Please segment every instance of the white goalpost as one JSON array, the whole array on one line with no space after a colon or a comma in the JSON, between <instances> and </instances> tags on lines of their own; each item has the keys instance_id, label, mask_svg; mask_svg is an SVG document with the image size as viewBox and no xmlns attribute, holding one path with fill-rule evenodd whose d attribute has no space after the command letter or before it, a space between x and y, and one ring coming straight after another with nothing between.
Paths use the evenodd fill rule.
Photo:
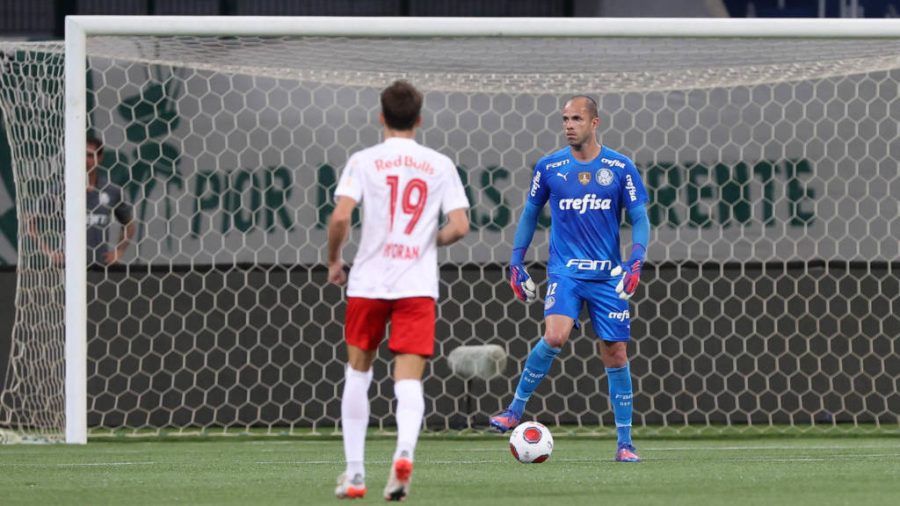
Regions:
<instances>
[{"instance_id":1,"label":"white goalpost","mask_svg":"<svg viewBox=\"0 0 900 506\"><path fill-rule=\"evenodd\" d=\"M896 360L898 259L896 202L900 178L890 161L900 150L900 135L892 124L900 75L900 24L893 20L157 17L69 16L64 47L1 43L0 102L11 145L24 136L16 100L55 93L35 83L31 66L51 65L43 55L64 53L64 137L44 141L64 155L65 217L64 340L52 332L38 360L16 333L0 409L0 429L52 434L54 430L27 412L28 362L64 363L64 442L86 444L89 426L109 431L264 430L269 433L338 428L334 399L339 391L341 293L324 285L322 217L327 215L335 175L350 152L378 141L376 92L395 78L407 78L426 92L424 142L457 160L473 202L474 235L443 254L438 352L428 374L426 424L438 431L472 424L472 407L487 416L508 401L527 350L540 331L541 308L515 304L505 289L504 268L532 166L541 155L562 146L556 115L566 96L585 93L600 97L602 141L634 158L650 190L653 238L641 294L634 299L636 425L645 427L790 426L900 423ZM124 266L92 271L71 267L87 265L85 148L89 129L102 135L110 175L131 199L142 230ZM547 423L612 427L589 331L573 343L533 400L535 416ZM512 358L506 375L468 381L444 360L457 347L484 344L499 346ZM55 150L13 156L18 186L46 179ZM38 261L20 205L19 286L24 291L28 269L57 270ZM386 384L376 384L373 422L382 429L393 421ZM546 222L528 258L546 260ZM17 319L17 326L34 326L33 317Z\"/></svg>"}]
</instances>

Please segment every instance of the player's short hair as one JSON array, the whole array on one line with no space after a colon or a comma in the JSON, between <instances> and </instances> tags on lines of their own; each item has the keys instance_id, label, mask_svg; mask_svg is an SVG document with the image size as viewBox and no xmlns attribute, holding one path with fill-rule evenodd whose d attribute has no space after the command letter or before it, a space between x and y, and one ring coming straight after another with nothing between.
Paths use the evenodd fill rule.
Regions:
<instances>
[{"instance_id":1,"label":"player's short hair","mask_svg":"<svg viewBox=\"0 0 900 506\"><path fill-rule=\"evenodd\" d=\"M576 95L571 97L569 101L577 99L581 99L585 100L588 111L591 115L591 119L599 117L599 109L597 101L593 98L587 95Z\"/></svg>"},{"instance_id":2,"label":"player's short hair","mask_svg":"<svg viewBox=\"0 0 900 506\"><path fill-rule=\"evenodd\" d=\"M88 135L86 139L86 144L91 147L93 151L96 155L100 155L103 151L103 145L102 141L98 138L94 136Z\"/></svg>"},{"instance_id":3,"label":"player's short hair","mask_svg":"<svg viewBox=\"0 0 900 506\"><path fill-rule=\"evenodd\" d=\"M397 80L382 91L380 98L381 105L386 125L390 128L396 130L412 130L419 118L423 101L423 95L412 84L405 80Z\"/></svg>"}]
</instances>

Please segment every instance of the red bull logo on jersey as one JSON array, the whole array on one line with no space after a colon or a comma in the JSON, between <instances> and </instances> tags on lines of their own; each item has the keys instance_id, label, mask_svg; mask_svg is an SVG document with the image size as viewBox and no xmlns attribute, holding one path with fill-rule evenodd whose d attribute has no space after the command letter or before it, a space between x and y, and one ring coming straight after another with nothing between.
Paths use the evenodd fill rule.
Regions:
<instances>
[{"instance_id":1,"label":"red bull logo on jersey","mask_svg":"<svg viewBox=\"0 0 900 506\"><path fill-rule=\"evenodd\" d=\"M431 175L435 173L434 167L426 161L418 160L410 155L398 156L391 159L379 159L374 162L375 166L378 171L387 170L400 167L411 168L424 173Z\"/></svg>"},{"instance_id":2,"label":"red bull logo on jersey","mask_svg":"<svg viewBox=\"0 0 900 506\"><path fill-rule=\"evenodd\" d=\"M588 210L611 210L611 199L599 199L595 193L586 194L579 198L567 198L559 200L559 209L564 211L571 210L577 211L582 215Z\"/></svg>"}]
</instances>

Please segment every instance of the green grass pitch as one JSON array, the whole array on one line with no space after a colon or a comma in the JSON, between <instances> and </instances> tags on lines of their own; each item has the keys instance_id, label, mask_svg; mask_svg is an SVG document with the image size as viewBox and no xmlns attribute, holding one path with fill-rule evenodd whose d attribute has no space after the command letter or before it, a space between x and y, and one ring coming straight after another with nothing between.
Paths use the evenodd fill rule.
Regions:
<instances>
[{"instance_id":1,"label":"green grass pitch","mask_svg":"<svg viewBox=\"0 0 900 506\"><path fill-rule=\"evenodd\" d=\"M491 438L423 439L418 449L409 504L434 505L709 505L900 505L900 437L836 438L832 437L654 440L636 441L644 462L637 464L613 463L614 442L606 438L558 437L552 459L541 465L518 464L509 453L505 436ZM307 437L286 440L225 438L206 441L103 441L81 446L0 446L0 505L77 504L81 505L240 504L341 504L333 497L334 479L342 469L342 449L340 439ZM353 504L380 503L393 445L391 438L380 437L370 441L367 451L367 497Z\"/></svg>"}]
</instances>

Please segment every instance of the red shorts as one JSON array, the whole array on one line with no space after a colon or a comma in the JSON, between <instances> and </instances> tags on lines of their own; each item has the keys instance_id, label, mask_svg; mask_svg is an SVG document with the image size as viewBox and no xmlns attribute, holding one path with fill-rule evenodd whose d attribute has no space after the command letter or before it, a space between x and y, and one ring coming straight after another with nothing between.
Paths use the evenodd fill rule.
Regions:
<instances>
[{"instance_id":1,"label":"red shorts","mask_svg":"<svg viewBox=\"0 0 900 506\"><path fill-rule=\"evenodd\" d=\"M386 324L391 321L391 331L389 339L389 349L396 354L412 354L430 357L434 352L435 330L435 299L428 297L414 297L391 300L354 297L348 297L346 313L345 338L348 344L370 351L376 350L384 337Z\"/></svg>"}]
</instances>

